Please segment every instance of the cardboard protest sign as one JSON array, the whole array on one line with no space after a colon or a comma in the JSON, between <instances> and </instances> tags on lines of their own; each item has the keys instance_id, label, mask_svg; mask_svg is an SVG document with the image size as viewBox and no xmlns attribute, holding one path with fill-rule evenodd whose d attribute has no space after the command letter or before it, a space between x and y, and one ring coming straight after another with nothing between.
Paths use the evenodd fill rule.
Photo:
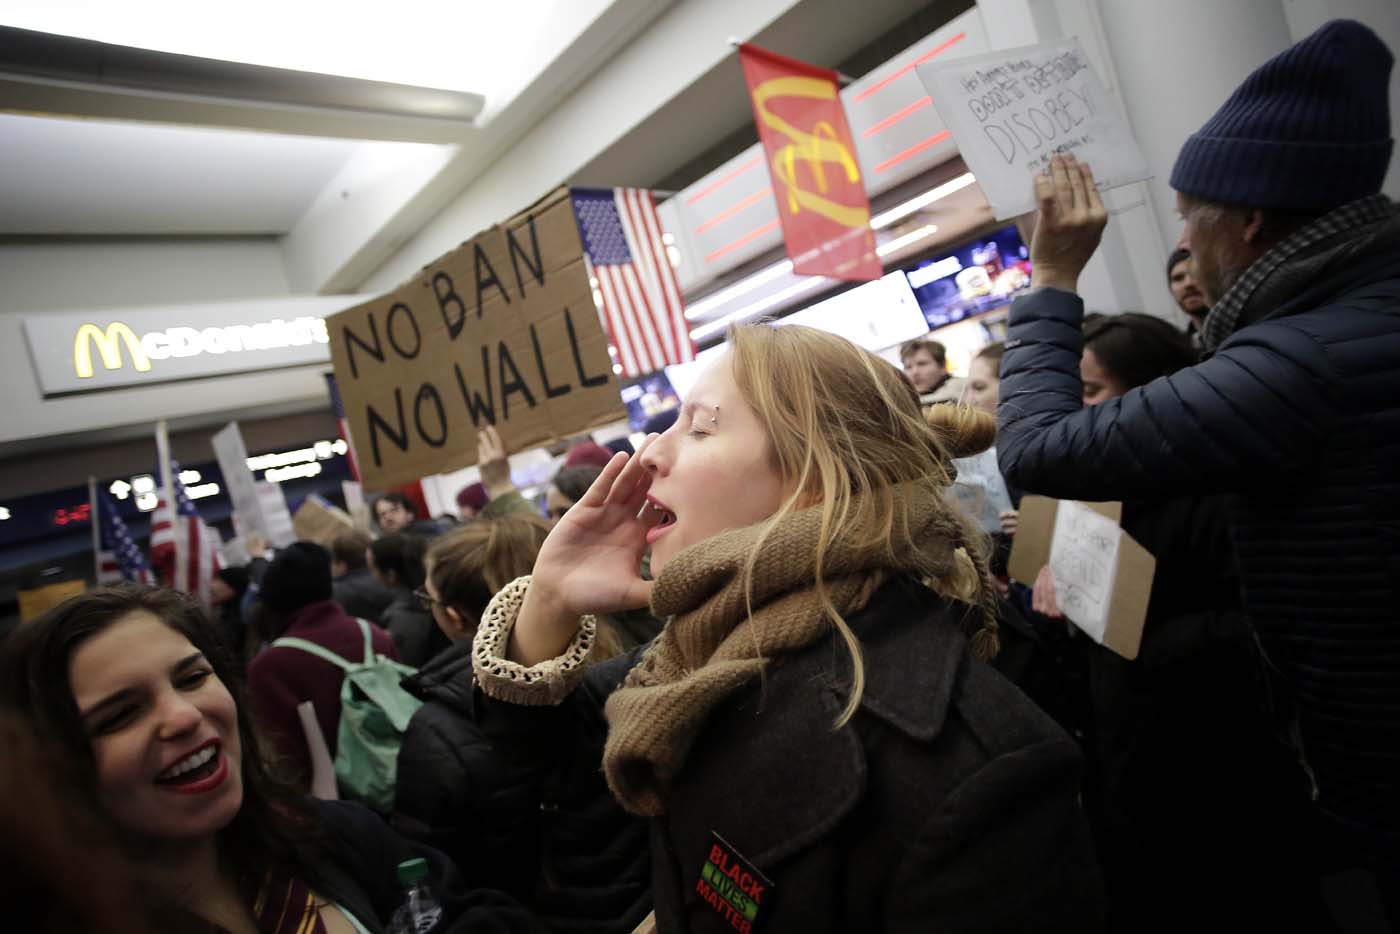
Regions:
<instances>
[{"instance_id":1,"label":"cardboard protest sign","mask_svg":"<svg viewBox=\"0 0 1400 934\"><path fill-rule=\"evenodd\" d=\"M73 580L44 585L28 589L19 589L17 593L20 623L26 623L35 619L69 599L85 592L86 586L83 580Z\"/></svg>"},{"instance_id":2,"label":"cardboard protest sign","mask_svg":"<svg viewBox=\"0 0 1400 934\"><path fill-rule=\"evenodd\" d=\"M515 217L480 234L428 266L396 291L327 319L335 373L366 488L381 489L475 464L477 428L495 424L508 450L516 451L626 417L585 267L583 249L567 188L561 188Z\"/></svg>"},{"instance_id":3,"label":"cardboard protest sign","mask_svg":"<svg viewBox=\"0 0 1400 934\"><path fill-rule=\"evenodd\" d=\"M1107 189L1147 178L1150 170L1127 124L1111 101L1075 37L1050 43L917 66L917 72L999 220L1034 211L1033 176L1049 165L1052 154L1069 151L1092 166L1098 188Z\"/></svg>"},{"instance_id":4,"label":"cardboard protest sign","mask_svg":"<svg viewBox=\"0 0 1400 934\"><path fill-rule=\"evenodd\" d=\"M1018 529L1008 563L1009 575L1029 585L1045 566L1049 566L1055 582L1056 600L1065 617L1096 641L1128 660L1137 658L1155 569L1155 558L1120 528L1121 504L1062 501L1027 495L1021 502Z\"/></svg>"},{"instance_id":5,"label":"cardboard protest sign","mask_svg":"<svg viewBox=\"0 0 1400 934\"><path fill-rule=\"evenodd\" d=\"M293 523L297 539L314 542L328 547L335 536L341 532L355 528L353 522L347 513L317 495L311 495L306 498L293 517Z\"/></svg>"},{"instance_id":6,"label":"cardboard protest sign","mask_svg":"<svg viewBox=\"0 0 1400 934\"><path fill-rule=\"evenodd\" d=\"M967 516L978 523L985 531L993 533L1001 531L1000 514L1013 508L1007 488L996 459L996 452L994 447L972 457L952 459L952 463L957 471L956 479L949 492Z\"/></svg>"}]
</instances>

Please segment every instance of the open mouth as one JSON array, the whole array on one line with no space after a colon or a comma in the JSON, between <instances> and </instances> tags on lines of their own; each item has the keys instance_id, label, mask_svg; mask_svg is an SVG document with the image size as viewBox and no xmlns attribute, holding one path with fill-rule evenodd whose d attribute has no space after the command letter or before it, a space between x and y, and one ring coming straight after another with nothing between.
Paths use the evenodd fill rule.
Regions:
<instances>
[{"instance_id":1,"label":"open mouth","mask_svg":"<svg viewBox=\"0 0 1400 934\"><path fill-rule=\"evenodd\" d=\"M183 787L195 785L213 776L219 769L223 761L220 746L217 740L212 740L192 753L184 757L160 773L155 780L156 784L169 787Z\"/></svg>"},{"instance_id":2,"label":"open mouth","mask_svg":"<svg viewBox=\"0 0 1400 934\"><path fill-rule=\"evenodd\" d=\"M658 501L648 497L645 512L649 514L644 517L650 524L646 536L647 543L652 544L674 525L676 521L675 513Z\"/></svg>"}]
</instances>

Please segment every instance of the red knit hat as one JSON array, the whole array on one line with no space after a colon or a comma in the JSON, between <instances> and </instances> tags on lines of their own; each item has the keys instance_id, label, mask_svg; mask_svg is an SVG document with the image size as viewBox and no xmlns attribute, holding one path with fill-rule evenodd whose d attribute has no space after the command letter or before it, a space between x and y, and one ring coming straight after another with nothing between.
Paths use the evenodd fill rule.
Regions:
<instances>
[{"instance_id":1,"label":"red knit hat","mask_svg":"<svg viewBox=\"0 0 1400 934\"><path fill-rule=\"evenodd\" d=\"M487 505L488 497L484 485L480 483L475 483L461 489L455 498L459 508L470 508L475 512L479 512Z\"/></svg>"},{"instance_id":2,"label":"red knit hat","mask_svg":"<svg viewBox=\"0 0 1400 934\"><path fill-rule=\"evenodd\" d=\"M598 444L590 441L576 445L567 452L564 467L571 467L585 465L591 465L605 468L613 456L613 452Z\"/></svg>"}]
</instances>

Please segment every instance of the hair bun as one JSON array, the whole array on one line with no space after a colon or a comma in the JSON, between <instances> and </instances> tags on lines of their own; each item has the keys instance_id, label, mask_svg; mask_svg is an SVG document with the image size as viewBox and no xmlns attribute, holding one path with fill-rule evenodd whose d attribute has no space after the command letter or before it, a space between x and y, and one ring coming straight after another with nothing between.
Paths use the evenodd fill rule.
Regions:
<instances>
[{"instance_id":1,"label":"hair bun","mask_svg":"<svg viewBox=\"0 0 1400 934\"><path fill-rule=\"evenodd\" d=\"M985 451L995 443L997 427L995 418L980 410L961 404L940 403L930 406L924 413L926 422L937 435L948 457L953 458L968 457Z\"/></svg>"}]
</instances>

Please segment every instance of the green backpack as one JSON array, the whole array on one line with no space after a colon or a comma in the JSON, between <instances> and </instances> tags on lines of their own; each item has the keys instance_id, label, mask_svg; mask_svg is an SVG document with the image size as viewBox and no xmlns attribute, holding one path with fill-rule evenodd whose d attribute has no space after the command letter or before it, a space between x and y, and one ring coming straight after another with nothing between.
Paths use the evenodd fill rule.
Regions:
<instances>
[{"instance_id":1,"label":"green backpack","mask_svg":"<svg viewBox=\"0 0 1400 934\"><path fill-rule=\"evenodd\" d=\"M416 669L374 653L370 624L362 619L357 619L365 638L363 662L353 663L317 644L292 636L273 641L272 646L301 649L341 668L344 673L334 769L340 791L345 797L361 802L382 813L391 811L394 799L398 755L403 733L422 702L404 689L400 683L402 678L415 673Z\"/></svg>"}]
</instances>

